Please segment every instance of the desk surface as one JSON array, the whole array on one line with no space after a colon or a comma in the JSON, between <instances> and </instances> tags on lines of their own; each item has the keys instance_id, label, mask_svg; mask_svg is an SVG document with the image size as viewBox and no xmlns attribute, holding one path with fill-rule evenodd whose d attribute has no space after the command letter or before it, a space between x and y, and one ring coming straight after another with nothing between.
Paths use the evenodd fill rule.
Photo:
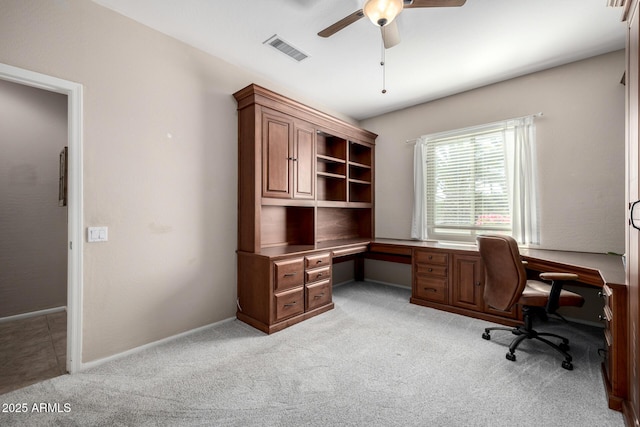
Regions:
<instances>
[{"instance_id":1,"label":"desk surface","mask_svg":"<svg viewBox=\"0 0 640 427\"><path fill-rule=\"evenodd\" d=\"M621 256L598 253L536 249L524 249L520 249L521 256L529 263L528 268L547 271L559 271L576 272L581 278L581 282L597 286L608 284L625 285L625 271ZM392 239L374 239L372 243L377 244L416 248L427 248L466 252L478 252L477 246L472 244L465 244L447 243L432 241L423 241Z\"/></svg>"}]
</instances>

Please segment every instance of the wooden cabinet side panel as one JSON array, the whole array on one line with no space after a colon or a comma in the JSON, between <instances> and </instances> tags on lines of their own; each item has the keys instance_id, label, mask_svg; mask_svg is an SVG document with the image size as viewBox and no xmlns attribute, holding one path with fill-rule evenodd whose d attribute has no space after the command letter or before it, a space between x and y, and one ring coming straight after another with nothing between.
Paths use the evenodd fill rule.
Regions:
<instances>
[{"instance_id":1,"label":"wooden cabinet side panel","mask_svg":"<svg viewBox=\"0 0 640 427\"><path fill-rule=\"evenodd\" d=\"M238 245L237 249L241 251L252 252L259 250L260 244L260 204L259 199L261 184L261 149L260 144L256 144L256 123L259 119L259 113L253 105L238 111L238 225ZM258 126L257 133L261 132Z\"/></svg>"},{"instance_id":2,"label":"wooden cabinet side panel","mask_svg":"<svg viewBox=\"0 0 640 427\"><path fill-rule=\"evenodd\" d=\"M271 308L272 280L273 276L270 259L252 254L238 252L238 275L237 290L238 304L237 311L265 325L269 324Z\"/></svg>"}]
</instances>

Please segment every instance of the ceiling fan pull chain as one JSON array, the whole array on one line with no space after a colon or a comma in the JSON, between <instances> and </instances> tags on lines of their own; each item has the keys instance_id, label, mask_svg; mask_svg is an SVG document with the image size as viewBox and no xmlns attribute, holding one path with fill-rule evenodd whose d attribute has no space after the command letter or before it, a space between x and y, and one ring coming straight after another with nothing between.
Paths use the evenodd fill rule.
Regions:
<instances>
[{"instance_id":1,"label":"ceiling fan pull chain","mask_svg":"<svg viewBox=\"0 0 640 427\"><path fill-rule=\"evenodd\" d=\"M380 64L382 67L382 94L386 94L386 77L385 54L384 37L382 37L381 46L381 60ZM382 27L382 31L384 32L384 27Z\"/></svg>"}]
</instances>

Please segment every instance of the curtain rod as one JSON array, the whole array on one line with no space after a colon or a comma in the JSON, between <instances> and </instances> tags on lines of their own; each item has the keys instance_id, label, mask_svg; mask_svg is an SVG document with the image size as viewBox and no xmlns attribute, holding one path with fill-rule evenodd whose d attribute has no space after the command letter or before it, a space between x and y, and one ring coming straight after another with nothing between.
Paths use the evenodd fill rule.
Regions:
<instances>
[{"instance_id":1,"label":"curtain rod","mask_svg":"<svg viewBox=\"0 0 640 427\"><path fill-rule=\"evenodd\" d=\"M537 113L523 116L506 119L497 121L492 123L488 123L484 125L477 125L480 126L491 126L489 125L516 120L523 119L528 117L532 117L536 118L544 116L543 115L542 111ZM405 141L405 144L414 143L416 142L418 138L413 138L415 139L410 139ZM458 129L461 131L465 129L472 128L478 126L470 126L472 127Z\"/></svg>"}]
</instances>

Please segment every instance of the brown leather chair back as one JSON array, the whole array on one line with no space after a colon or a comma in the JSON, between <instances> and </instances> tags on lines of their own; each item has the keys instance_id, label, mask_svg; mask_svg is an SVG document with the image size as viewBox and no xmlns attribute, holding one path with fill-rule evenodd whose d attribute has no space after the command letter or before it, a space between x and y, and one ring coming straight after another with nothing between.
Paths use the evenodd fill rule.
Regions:
<instances>
[{"instance_id":1,"label":"brown leather chair back","mask_svg":"<svg viewBox=\"0 0 640 427\"><path fill-rule=\"evenodd\" d=\"M484 293L484 301L490 306L499 310L507 311L519 300L526 285L527 281L526 271L522 263L516 240L509 236L497 235L485 235L477 237L479 251L485 268L486 278Z\"/></svg>"}]
</instances>

